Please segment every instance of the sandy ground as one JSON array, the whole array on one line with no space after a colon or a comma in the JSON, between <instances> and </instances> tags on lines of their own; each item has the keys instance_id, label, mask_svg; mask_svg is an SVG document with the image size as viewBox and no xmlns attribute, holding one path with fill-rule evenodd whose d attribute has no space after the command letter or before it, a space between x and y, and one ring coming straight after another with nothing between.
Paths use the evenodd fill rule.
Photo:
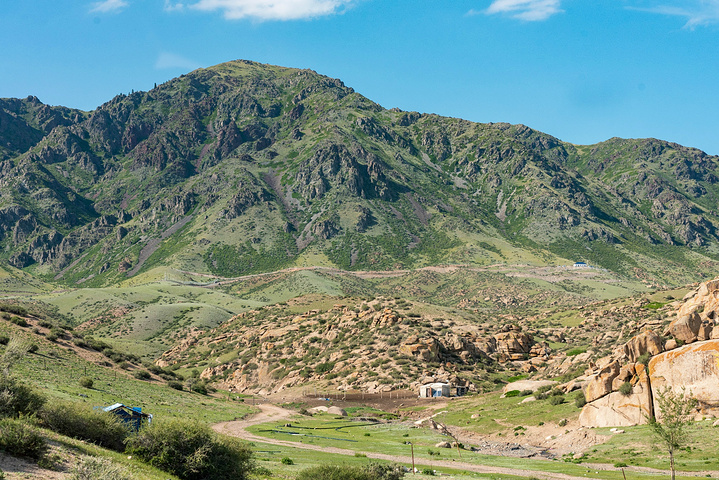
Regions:
<instances>
[{"instance_id":1,"label":"sandy ground","mask_svg":"<svg viewBox=\"0 0 719 480\"><path fill-rule=\"evenodd\" d=\"M6 480L32 479L47 480L58 480L67 478L67 474L64 473L40 468L36 463L20 458L14 457L0 453L0 470L4 473Z\"/></svg>"}]
</instances>

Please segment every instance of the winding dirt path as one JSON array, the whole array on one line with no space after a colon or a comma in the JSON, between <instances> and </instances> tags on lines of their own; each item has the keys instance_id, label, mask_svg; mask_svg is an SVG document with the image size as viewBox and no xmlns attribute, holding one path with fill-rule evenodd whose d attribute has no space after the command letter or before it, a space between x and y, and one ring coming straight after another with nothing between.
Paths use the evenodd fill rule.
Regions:
<instances>
[{"instance_id":1,"label":"winding dirt path","mask_svg":"<svg viewBox=\"0 0 719 480\"><path fill-rule=\"evenodd\" d=\"M212 428L219 433L239 438L247 441L260 442L267 444L311 450L340 455L353 456L359 451L333 447L323 447L295 442L257 436L244 429L250 426L291 417L296 413L274 405L265 404L259 406L260 412L246 419L215 424ZM482 473L491 473L524 476L531 476L543 479L576 480L587 480L593 477L584 476L580 477L559 473L480 465L456 461L418 459L415 463L423 465L431 464L434 468L439 467ZM412 465L412 458L408 456L398 456L372 452L360 452L368 458L396 462L408 465Z\"/></svg>"}]
</instances>

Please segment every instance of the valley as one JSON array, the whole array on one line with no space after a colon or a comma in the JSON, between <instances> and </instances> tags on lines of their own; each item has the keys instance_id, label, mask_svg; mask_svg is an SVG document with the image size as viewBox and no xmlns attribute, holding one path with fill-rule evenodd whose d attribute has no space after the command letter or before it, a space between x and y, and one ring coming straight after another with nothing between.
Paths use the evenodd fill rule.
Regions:
<instances>
[{"instance_id":1,"label":"valley","mask_svg":"<svg viewBox=\"0 0 719 480\"><path fill-rule=\"evenodd\" d=\"M668 455L652 436L663 394L693 395L692 436L675 452L681 477L719 477L716 453L719 367L719 269L719 157L660 139L610 139L594 145L574 145L520 124L484 123L384 108L339 81L313 72L240 60L193 71L148 90L119 95L90 112L47 105L35 97L0 100L0 378L0 421L37 432L49 446L34 463L0 452L0 478L67 478L81 457L96 457L148 480L180 478L131 456L61 432L48 419L55 404L87 409L119 403L141 407L161 425L190 420L205 437L250 449L256 464L248 479L295 479L303 469L329 463L368 466L372 461L410 463L408 447L421 467L416 476L624 480L626 474L645 480L667 474ZM2 407L17 382L43 394L46 407L5 418ZM419 398L428 385L443 396Z\"/></svg>"}]
</instances>

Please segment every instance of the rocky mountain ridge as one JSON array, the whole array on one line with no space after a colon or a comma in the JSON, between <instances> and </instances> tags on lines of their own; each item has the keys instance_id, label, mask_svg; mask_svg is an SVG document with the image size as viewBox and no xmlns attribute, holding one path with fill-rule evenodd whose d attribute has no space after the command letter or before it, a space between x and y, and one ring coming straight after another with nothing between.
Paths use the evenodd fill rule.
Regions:
<instances>
[{"instance_id":1,"label":"rocky mountain ridge","mask_svg":"<svg viewBox=\"0 0 719 480\"><path fill-rule=\"evenodd\" d=\"M90 113L42 104L36 97L0 101L0 243L3 259L34 274L72 285L96 286L113 284L157 267L171 267L225 276L273 270L310 259L345 269L391 269L446 263L485 265L520 260L549 265L582 259L620 274L673 283L693 281L717 267L718 158L694 149L653 139L633 140L612 139L593 146L574 146L522 125L476 123L433 115L384 109L338 81L313 72L237 61L189 73L147 91L118 96Z\"/></svg>"}]
</instances>

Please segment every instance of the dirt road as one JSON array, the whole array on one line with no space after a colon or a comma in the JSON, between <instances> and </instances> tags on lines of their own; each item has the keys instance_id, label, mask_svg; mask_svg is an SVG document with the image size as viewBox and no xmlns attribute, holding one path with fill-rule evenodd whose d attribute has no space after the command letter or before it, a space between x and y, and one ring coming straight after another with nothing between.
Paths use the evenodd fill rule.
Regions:
<instances>
[{"instance_id":1,"label":"dirt road","mask_svg":"<svg viewBox=\"0 0 719 480\"><path fill-rule=\"evenodd\" d=\"M288 447L318 451L340 455L354 456L358 451L334 447L323 447L296 442L280 440L257 436L245 430L246 427L272 421L288 418L295 413L275 405L265 404L259 406L260 412L247 419L216 424L212 427L217 432L249 441ZM424 465L431 464L435 468L447 468L482 473L492 473L514 475L529 477L530 476L545 479L578 480L586 480L593 477L585 476L580 477L557 473L501 467L487 466L456 461L435 460L431 461L424 459L416 461ZM412 465L412 458L408 456L398 456L372 452L361 452L368 458L390 461L408 465Z\"/></svg>"}]
</instances>

